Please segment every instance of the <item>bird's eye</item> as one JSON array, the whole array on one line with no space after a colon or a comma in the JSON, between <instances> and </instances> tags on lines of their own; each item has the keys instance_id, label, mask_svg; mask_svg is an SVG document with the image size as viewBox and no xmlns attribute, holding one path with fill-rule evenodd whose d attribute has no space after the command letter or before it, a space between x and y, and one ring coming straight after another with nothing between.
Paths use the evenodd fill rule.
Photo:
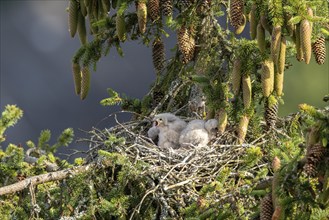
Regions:
<instances>
[{"instance_id":1,"label":"bird's eye","mask_svg":"<svg viewBox=\"0 0 329 220\"><path fill-rule=\"evenodd\" d=\"M162 121L161 117L159 120L160 121Z\"/></svg>"}]
</instances>

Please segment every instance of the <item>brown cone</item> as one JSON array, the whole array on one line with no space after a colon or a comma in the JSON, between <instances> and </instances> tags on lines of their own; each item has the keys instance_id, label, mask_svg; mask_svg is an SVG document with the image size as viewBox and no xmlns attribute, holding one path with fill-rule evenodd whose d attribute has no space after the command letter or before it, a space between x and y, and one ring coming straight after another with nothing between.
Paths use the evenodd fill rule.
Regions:
<instances>
[{"instance_id":1,"label":"brown cone","mask_svg":"<svg viewBox=\"0 0 329 220\"><path fill-rule=\"evenodd\" d=\"M148 3L148 13L152 21L158 20L160 17L160 4L159 0L149 0Z\"/></svg>"},{"instance_id":2,"label":"brown cone","mask_svg":"<svg viewBox=\"0 0 329 220\"><path fill-rule=\"evenodd\" d=\"M276 121L277 121L278 107L278 103L273 96L271 96L275 99L271 99L271 101L268 100L271 98L266 99L265 106L265 113L264 117L266 122L267 127L270 128L275 127Z\"/></svg>"},{"instance_id":3,"label":"brown cone","mask_svg":"<svg viewBox=\"0 0 329 220\"><path fill-rule=\"evenodd\" d=\"M316 62L320 65L324 64L325 63L326 55L325 38L321 36L322 37L317 38L317 40L313 43L312 47L313 53L315 57Z\"/></svg>"},{"instance_id":4,"label":"brown cone","mask_svg":"<svg viewBox=\"0 0 329 220\"><path fill-rule=\"evenodd\" d=\"M195 46L195 41L193 37L189 31L185 26L182 26L178 31L177 38L178 36L178 43L179 49L182 54L182 62L185 64L192 60L194 56Z\"/></svg>"},{"instance_id":5,"label":"brown cone","mask_svg":"<svg viewBox=\"0 0 329 220\"><path fill-rule=\"evenodd\" d=\"M153 66L154 64L155 69L158 74L161 73L162 70L164 66L165 54L164 49L164 45L161 39L162 38L158 38L154 40L152 50Z\"/></svg>"},{"instance_id":6,"label":"brown cone","mask_svg":"<svg viewBox=\"0 0 329 220\"><path fill-rule=\"evenodd\" d=\"M166 16L170 16L172 15L173 5L172 0L160 0L160 7L163 15Z\"/></svg>"},{"instance_id":7,"label":"brown cone","mask_svg":"<svg viewBox=\"0 0 329 220\"><path fill-rule=\"evenodd\" d=\"M261 202L260 215L260 220L271 220L274 211L272 202L272 198L271 194L267 194L262 200Z\"/></svg>"},{"instance_id":8,"label":"brown cone","mask_svg":"<svg viewBox=\"0 0 329 220\"><path fill-rule=\"evenodd\" d=\"M244 22L243 14L244 8L244 4L243 0L231 0L230 3L230 22L232 26L236 29L240 26L242 26Z\"/></svg>"},{"instance_id":9,"label":"brown cone","mask_svg":"<svg viewBox=\"0 0 329 220\"><path fill-rule=\"evenodd\" d=\"M317 172L318 174L317 167L317 166L322 160L326 150L326 148L321 145L323 144L318 143L316 144L315 144L307 146L307 150L306 157L307 161L305 165L304 166L304 170L306 174L312 177L316 176Z\"/></svg>"}]
</instances>

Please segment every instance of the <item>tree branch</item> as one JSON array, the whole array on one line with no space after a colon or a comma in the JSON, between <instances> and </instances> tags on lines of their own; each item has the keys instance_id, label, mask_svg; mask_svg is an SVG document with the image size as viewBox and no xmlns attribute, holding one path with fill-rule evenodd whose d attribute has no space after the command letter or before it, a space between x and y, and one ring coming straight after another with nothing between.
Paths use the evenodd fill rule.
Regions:
<instances>
[{"instance_id":1,"label":"tree branch","mask_svg":"<svg viewBox=\"0 0 329 220\"><path fill-rule=\"evenodd\" d=\"M52 172L31 177L16 183L6 186L0 188L0 196L3 195L17 192L29 187L31 185L37 185L42 184L48 182L65 179L66 178L70 176L73 176L87 171L91 168L95 166L95 164L87 164L89 165L85 165L76 167L54 172Z\"/></svg>"}]
</instances>

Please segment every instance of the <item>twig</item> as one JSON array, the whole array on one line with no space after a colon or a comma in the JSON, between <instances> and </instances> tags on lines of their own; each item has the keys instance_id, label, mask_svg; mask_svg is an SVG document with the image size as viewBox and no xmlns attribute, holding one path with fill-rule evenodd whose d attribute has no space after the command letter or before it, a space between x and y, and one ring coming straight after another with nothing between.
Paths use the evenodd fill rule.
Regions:
<instances>
[{"instance_id":1,"label":"twig","mask_svg":"<svg viewBox=\"0 0 329 220\"><path fill-rule=\"evenodd\" d=\"M22 190L32 185L33 186L41 184L48 182L65 179L66 178L70 176L73 176L87 171L92 167L96 165L92 164L88 165L80 166L63 170L39 175L28 178L25 179L16 183L6 186L0 188L0 196L3 195L17 192Z\"/></svg>"}]
</instances>

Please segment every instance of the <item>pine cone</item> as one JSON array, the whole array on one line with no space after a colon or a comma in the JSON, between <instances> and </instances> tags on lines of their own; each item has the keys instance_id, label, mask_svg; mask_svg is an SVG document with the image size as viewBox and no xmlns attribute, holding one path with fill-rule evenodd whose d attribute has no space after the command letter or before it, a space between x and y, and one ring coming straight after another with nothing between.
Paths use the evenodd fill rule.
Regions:
<instances>
[{"instance_id":1,"label":"pine cone","mask_svg":"<svg viewBox=\"0 0 329 220\"><path fill-rule=\"evenodd\" d=\"M251 79L249 74L247 75L242 76L242 84L243 94L243 98L244 108L247 109L250 107L251 103L252 88L251 83Z\"/></svg>"},{"instance_id":2,"label":"pine cone","mask_svg":"<svg viewBox=\"0 0 329 220\"><path fill-rule=\"evenodd\" d=\"M316 62L320 65L324 64L326 56L325 38L321 36L322 37L317 38L317 40L313 43L312 47L313 53L315 57Z\"/></svg>"},{"instance_id":3,"label":"pine cone","mask_svg":"<svg viewBox=\"0 0 329 220\"><path fill-rule=\"evenodd\" d=\"M255 2L252 6L250 14L250 36L253 41L256 38L257 30L258 21L257 20L256 13L257 7Z\"/></svg>"},{"instance_id":4,"label":"pine cone","mask_svg":"<svg viewBox=\"0 0 329 220\"><path fill-rule=\"evenodd\" d=\"M270 59L266 60L262 63L262 68L261 79L263 96L265 97L269 97L269 96L272 92L274 88L274 64L272 60Z\"/></svg>"},{"instance_id":5,"label":"pine cone","mask_svg":"<svg viewBox=\"0 0 329 220\"><path fill-rule=\"evenodd\" d=\"M77 63L72 63L72 70L74 82L75 88L75 93L78 95L80 95L81 89L81 76L80 65Z\"/></svg>"},{"instance_id":6,"label":"pine cone","mask_svg":"<svg viewBox=\"0 0 329 220\"><path fill-rule=\"evenodd\" d=\"M103 9L106 15L110 10L111 6L111 4L110 0L103 0L101 1ZM83 0L79 0L81 1Z\"/></svg>"},{"instance_id":7,"label":"pine cone","mask_svg":"<svg viewBox=\"0 0 329 220\"><path fill-rule=\"evenodd\" d=\"M88 67L86 66L84 67L83 68L81 72L82 73L81 76L81 91L80 96L81 100L85 99L89 91L90 83L90 72Z\"/></svg>"},{"instance_id":8,"label":"pine cone","mask_svg":"<svg viewBox=\"0 0 329 220\"><path fill-rule=\"evenodd\" d=\"M267 30L271 35L272 31L272 28L268 16L267 18L265 14L261 14L260 18L260 22L265 30Z\"/></svg>"},{"instance_id":9,"label":"pine cone","mask_svg":"<svg viewBox=\"0 0 329 220\"><path fill-rule=\"evenodd\" d=\"M198 5L197 10L198 14L203 15L204 15L208 12L211 7L211 0L201 0L201 2L199 1L197 1L201 3L199 4Z\"/></svg>"},{"instance_id":10,"label":"pine cone","mask_svg":"<svg viewBox=\"0 0 329 220\"><path fill-rule=\"evenodd\" d=\"M152 21L158 20L160 17L160 4L159 0L149 0L148 3L148 13Z\"/></svg>"},{"instance_id":11,"label":"pine cone","mask_svg":"<svg viewBox=\"0 0 329 220\"><path fill-rule=\"evenodd\" d=\"M280 50L281 34L281 26L275 26L272 31L271 46L271 55L273 60L276 65L279 57Z\"/></svg>"},{"instance_id":12,"label":"pine cone","mask_svg":"<svg viewBox=\"0 0 329 220\"><path fill-rule=\"evenodd\" d=\"M306 64L309 64L311 57L312 48L311 44L312 26L310 22L307 20L305 19L301 21L300 26L300 43L305 61Z\"/></svg>"},{"instance_id":13,"label":"pine cone","mask_svg":"<svg viewBox=\"0 0 329 220\"><path fill-rule=\"evenodd\" d=\"M138 20L139 30L142 34L145 33L146 29L147 17L147 7L145 3L145 2L140 1L139 3L138 1L137 8L137 14Z\"/></svg>"},{"instance_id":14,"label":"pine cone","mask_svg":"<svg viewBox=\"0 0 329 220\"><path fill-rule=\"evenodd\" d=\"M70 0L69 5L69 15L68 19L69 23L69 30L71 37L74 37L76 33L77 29L78 21L78 4L76 0Z\"/></svg>"},{"instance_id":15,"label":"pine cone","mask_svg":"<svg viewBox=\"0 0 329 220\"><path fill-rule=\"evenodd\" d=\"M228 116L226 110L223 108L221 108L218 113L218 133L221 134L225 132L227 124L227 120Z\"/></svg>"},{"instance_id":16,"label":"pine cone","mask_svg":"<svg viewBox=\"0 0 329 220\"><path fill-rule=\"evenodd\" d=\"M82 45L88 44L87 43L87 34L86 29L85 18L81 12L80 10L78 13L78 26L77 28L80 41Z\"/></svg>"},{"instance_id":17,"label":"pine cone","mask_svg":"<svg viewBox=\"0 0 329 220\"><path fill-rule=\"evenodd\" d=\"M260 216L260 220L271 220L274 210L272 202L272 198L271 194L267 194L262 200L261 203Z\"/></svg>"},{"instance_id":18,"label":"pine cone","mask_svg":"<svg viewBox=\"0 0 329 220\"><path fill-rule=\"evenodd\" d=\"M179 4L182 8L183 10L186 9L193 4L193 1L191 0L179 0Z\"/></svg>"},{"instance_id":19,"label":"pine cone","mask_svg":"<svg viewBox=\"0 0 329 220\"><path fill-rule=\"evenodd\" d=\"M80 10L83 16L87 16L87 10L86 5L84 0L80 0Z\"/></svg>"},{"instance_id":20,"label":"pine cone","mask_svg":"<svg viewBox=\"0 0 329 220\"><path fill-rule=\"evenodd\" d=\"M275 74L275 90L277 95L280 96L282 95L284 78L284 71L286 55L286 40L284 36L281 38L280 55L279 53L278 65Z\"/></svg>"},{"instance_id":21,"label":"pine cone","mask_svg":"<svg viewBox=\"0 0 329 220\"><path fill-rule=\"evenodd\" d=\"M240 119L237 131L238 139L239 143L242 144L243 144L244 141L247 133L249 121L249 117L247 115L243 115Z\"/></svg>"},{"instance_id":22,"label":"pine cone","mask_svg":"<svg viewBox=\"0 0 329 220\"><path fill-rule=\"evenodd\" d=\"M172 0L159 0L161 1L160 3L160 7L163 15L166 16L170 16L172 15L173 5Z\"/></svg>"},{"instance_id":23,"label":"pine cone","mask_svg":"<svg viewBox=\"0 0 329 220\"><path fill-rule=\"evenodd\" d=\"M162 70L164 66L165 54L164 49L164 45L161 39L162 38L156 38L153 43L152 52L153 64L157 73L161 73Z\"/></svg>"},{"instance_id":24,"label":"pine cone","mask_svg":"<svg viewBox=\"0 0 329 220\"><path fill-rule=\"evenodd\" d=\"M233 66L232 75L232 87L233 93L236 97L237 96L240 90L241 80L241 61L240 59L236 59L234 62Z\"/></svg>"},{"instance_id":25,"label":"pine cone","mask_svg":"<svg viewBox=\"0 0 329 220\"><path fill-rule=\"evenodd\" d=\"M323 144L318 143L317 144L309 145L307 148L306 157L307 161L305 165L304 166L304 170L306 174L312 177L316 176L317 172L317 166L322 160L326 150L326 148L321 145Z\"/></svg>"},{"instance_id":26,"label":"pine cone","mask_svg":"<svg viewBox=\"0 0 329 220\"><path fill-rule=\"evenodd\" d=\"M236 29L240 26L242 26L244 22L243 14L244 8L244 4L243 0L231 0L230 3L230 22L232 26Z\"/></svg>"},{"instance_id":27,"label":"pine cone","mask_svg":"<svg viewBox=\"0 0 329 220\"><path fill-rule=\"evenodd\" d=\"M242 25L238 26L235 31L235 34L239 35L240 34L243 32L246 25L247 19L245 15L243 13L243 21Z\"/></svg>"},{"instance_id":28,"label":"pine cone","mask_svg":"<svg viewBox=\"0 0 329 220\"><path fill-rule=\"evenodd\" d=\"M266 124L268 128L275 127L276 121L277 121L278 105L278 101L272 96L270 96L270 97L266 99L265 104L265 114L264 119L265 117Z\"/></svg>"},{"instance_id":29,"label":"pine cone","mask_svg":"<svg viewBox=\"0 0 329 220\"><path fill-rule=\"evenodd\" d=\"M117 35L119 40L123 42L124 41L126 40L126 28L125 19L124 15L121 15L117 14L116 17L116 29Z\"/></svg>"},{"instance_id":30,"label":"pine cone","mask_svg":"<svg viewBox=\"0 0 329 220\"><path fill-rule=\"evenodd\" d=\"M183 55L182 62L186 64L187 63L191 60L193 59L194 55L195 45L195 41L188 29L186 27L182 26L179 30L177 35L178 39L178 43L179 49Z\"/></svg>"},{"instance_id":31,"label":"pine cone","mask_svg":"<svg viewBox=\"0 0 329 220\"><path fill-rule=\"evenodd\" d=\"M266 47L265 34L265 30L260 22L257 26L257 41L258 47L261 53L265 53Z\"/></svg>"},{"instance_id":32,"label":"pine cone","mask_svg":"<svg viewBox=\"0 0 329 220\"><path fill-rule=\"evenodd\" d=\"M295 33L296 41L295 45L296 49L296 59L299 61L304 61L304 57L303 50L301 46L301 40L300 35L301 37L301 31L300 24L297 24L296 26Z\"/></svg>"}]
</instances>

